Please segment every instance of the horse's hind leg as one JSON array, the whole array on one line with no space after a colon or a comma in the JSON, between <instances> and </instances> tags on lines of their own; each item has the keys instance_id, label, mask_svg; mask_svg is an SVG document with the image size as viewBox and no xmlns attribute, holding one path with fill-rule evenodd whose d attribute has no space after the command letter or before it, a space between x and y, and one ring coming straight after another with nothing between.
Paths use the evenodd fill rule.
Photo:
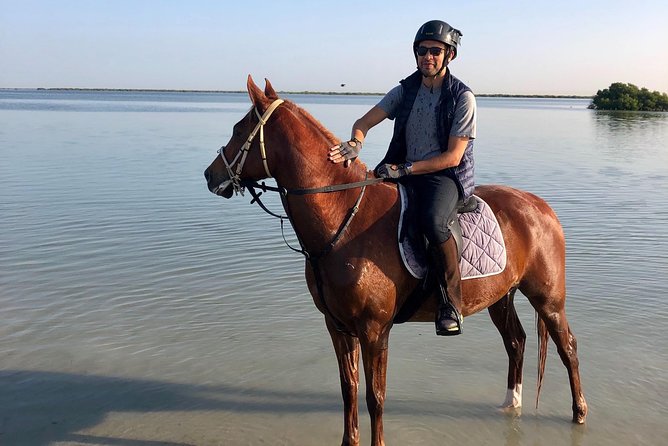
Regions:
<instances>
[{"instance_id":1,"label":"horse's hind leg","mask_svg":"<svg viewBox=\"0 0 668 446\"><path fill-rule=\"evenodd\" d=\"M359 368L358 370L360 348L358 339L349 335L339 332L330 322L327 317L327 327L331 337L336 354L339 368L341 389L344 406L344 432L342 442L342 446L358 446L360 439L359 435L358 402Z\"/></svg>"},{"instance_id":2,"label":"horse's hind leg","mask_svg":"<svg viewBox=\"0 0 668 446\"><path fill-rule=\"evenodd\" d=\"M543 317L548 329L550 335L557 346L558 353L563 363L566 367L568 371L572 395L573 422L580 424L585 422L587 411L587 405L581 387L581 383L579 371L579 360L577 354L577 342L575 337L570 329L566 318L565 309L562 307L560 311L548 312L544 315L539 312L539 316Z\"/></svg>"},{"instance_id":3,"label":"horse's hind leg","mask_svg":"<svg viewBox=\"0 0 668 446\"><path fill-rule=\"evenodd\" d=\"M504 297L488 308L489 315L502 337L509 360L507 383L507 392L505 400L500 407L505 408L514 408L519 409L522 405L522 387L523 361L525 348L526 334L517 315L514 305L514 295L517 288L513 288Z\"/></svg>"},{"instance_id":4,"label":"horse's hind leg","mask_svg":"<svg viewBox=\"0 0 668 446\"><path fill-rule=\"evenodd\" d=\"M562 293L557 293L561 297L549 299L539 295L527 296L538 313L539 317L543 320L551 337L556 344L559 355L568 372L572 396L573 422L580 424L584 423L587 413L587 405L582 391L579 370L579 360L577 354L577 341L569 326L565 312L565 298Z\"/></svg>"}]
</instances>

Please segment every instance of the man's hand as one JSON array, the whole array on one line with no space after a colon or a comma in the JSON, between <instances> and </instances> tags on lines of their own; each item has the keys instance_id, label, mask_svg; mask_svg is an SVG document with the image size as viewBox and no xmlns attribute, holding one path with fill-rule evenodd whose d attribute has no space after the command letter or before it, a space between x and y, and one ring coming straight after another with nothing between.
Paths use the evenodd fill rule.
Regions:
<instances>
[{"instance_id":1,"label":"man's hand","mask_svg":"<svg viewBox=\"0 0 668 446\"><path fill-rule=\"evenodd\" d=\"M410 168L404 164L400 165L390 164L384 164L377 167L376 174L380 177L386 179L398 179L402 177L410 174Z\"/></svg>"},{"instance_id":2,"label":"man's hand","mask_svg":"<svg viewBox=\"0 0 668 446\"><path fill-rule=\"evenodd\" d=\"M362 147L362 143L356 139L340 143L340 144L331 148L328 154L328 159L333 162L336 163L344 162L344 167L348 167L352 161L353 161L358 157Z\"/></svg>"}]
</instances>

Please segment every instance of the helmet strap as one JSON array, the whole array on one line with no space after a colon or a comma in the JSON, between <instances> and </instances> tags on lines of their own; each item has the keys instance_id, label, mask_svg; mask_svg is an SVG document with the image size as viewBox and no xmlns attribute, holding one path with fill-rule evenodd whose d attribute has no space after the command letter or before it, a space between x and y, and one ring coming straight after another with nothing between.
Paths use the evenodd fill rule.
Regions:
<instances>
[{"instance_id":1,"label":"helmet strap","mask_svg":"<svg viewBox=\"0 0 668 446\"><path fill-rule=\"evenodd\" d=\"M446 45L445 51L444 54L444 59L443 63L441 67L438 71L435 76L439 75L449 64L449 58L453 51L452 47L450 45Z\"/></svg>"}]
</instances>

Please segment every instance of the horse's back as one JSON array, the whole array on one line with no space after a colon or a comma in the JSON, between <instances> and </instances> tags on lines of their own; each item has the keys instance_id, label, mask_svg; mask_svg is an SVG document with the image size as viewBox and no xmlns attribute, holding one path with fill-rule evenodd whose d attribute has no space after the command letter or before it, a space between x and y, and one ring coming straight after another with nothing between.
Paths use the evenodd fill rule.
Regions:
<instances>
[{"instance_id":1,"label":"horse's back","mask_svg":"<svg viewBox=\"0 0 668 446\"><path fill-rule=\"evenodd\" d=\"M549 295L565 295L565 240L562 227L556 214L546 201L535 194L506 186L494 185L477 186L475 193L488 203L495 213L503 234L507 252L508 268L514 277L512 279L525 295L551 294Z\"/></svg>"},{"instance_id":2,"label":"horse's back","mask_svg":"<svg viewBox=\"0 0 668 446\"><path fill-rule=\"evenodd\" d=\"M539 236L547 237L557 244L563 244L563 230L555 212L545 200L532 193L506 186L498 185L484 185L476 187L475 194L482 198L492 209L497 218L505 236L518 236L517 231L525 232L523 239L525 244L529 243L535 245Z\"/></svg>"}]
</instances>

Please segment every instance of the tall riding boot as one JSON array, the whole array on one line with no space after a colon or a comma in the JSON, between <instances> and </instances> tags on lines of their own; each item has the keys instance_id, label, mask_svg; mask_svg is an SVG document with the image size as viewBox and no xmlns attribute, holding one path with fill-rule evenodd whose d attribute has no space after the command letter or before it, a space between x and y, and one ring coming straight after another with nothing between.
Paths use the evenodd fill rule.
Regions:
<instances>
[{"instance_id":1,"label":"tall riding boot","mask_svg":"<svg viewBox=\"0 0 668 446\"><path fill-rule=\"evenodd\" d=\"M462 306L461 283L461 277L459 265L459 259L456 242L452 236L447 240L435 248L436 253L438 278L440 295L439 306L435 323L437 335L448 336L461 334L463 319L461 315Z\"/></svg>"}]
</instances>

